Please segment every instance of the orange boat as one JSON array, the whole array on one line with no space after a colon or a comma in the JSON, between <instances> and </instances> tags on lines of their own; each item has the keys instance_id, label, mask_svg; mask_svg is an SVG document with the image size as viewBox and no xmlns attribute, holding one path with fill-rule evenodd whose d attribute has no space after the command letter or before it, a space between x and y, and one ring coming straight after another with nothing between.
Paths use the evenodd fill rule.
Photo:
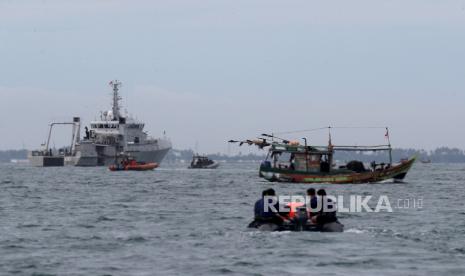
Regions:
<instances>
[{"instance_id":1,"label":"orange boat","mask_svg":"<svg viewBox=\"0 0 465 276\"><path fill-rule=\"evenodd\" d=\"M122 164L116 164L109 166L109 170L112 171L141 171L152 170L158 167L159 165L160 164L154 162L150 163L140 162L136 162L135 160L132 160L128 161L124 161L120 163Z\"/></svg>"}]
</instances>

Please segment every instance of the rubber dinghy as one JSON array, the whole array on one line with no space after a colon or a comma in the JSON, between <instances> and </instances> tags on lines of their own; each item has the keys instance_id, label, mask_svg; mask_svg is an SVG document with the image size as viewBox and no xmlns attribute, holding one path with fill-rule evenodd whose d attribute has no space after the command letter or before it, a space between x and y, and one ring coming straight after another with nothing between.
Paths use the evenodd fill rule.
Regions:
<instances>
[{"instance_id":1,"label":"rubber dinghy","mask_svg":"<svg viewBox=\"0 0 465 276\"><path fill-rule=\"evenodd\" d=\"M293 223L279 225L274 223L266 222L259 222L255 220L249 224L248 228L257 229L257 230L266 232L269 231L275 232L276 231L283 231L302 232L306 231L307 232L343 232L344 225L337 221L338 222L329 223L322 226L307 223L303 224L299 224Z\"/></svg>"},{"instance_id":2,"label":"rubber dinghy","mask_svg":"<svg viewBox=\"0 0 465 276\"><path fill-rule=\"evenodd\" d=\"M305 209L299 209L296 213L294 218L288 223L277 224L271 221L261 220L255 220L251 222L248 226L248 228L255 229L262 231L285 231L302 232L306 231L311 232L344 232L344 225L337 220L332 222L319 225L311 223L308 217L307 213Z\"/></svg>"},{"instance_id":3,"label":"rubber dinghy","mask_svg":"<svg viewBox=\"0 0 465 276\"><path fill-rule=\"evenodd\" d=\"M112 171L142 171L153 170L159 166L158 163L152 162L154 163L129 162L131 163L126 164L122 164L114 165L109 166L109 170Z\"/></svg>"}]
</instances>

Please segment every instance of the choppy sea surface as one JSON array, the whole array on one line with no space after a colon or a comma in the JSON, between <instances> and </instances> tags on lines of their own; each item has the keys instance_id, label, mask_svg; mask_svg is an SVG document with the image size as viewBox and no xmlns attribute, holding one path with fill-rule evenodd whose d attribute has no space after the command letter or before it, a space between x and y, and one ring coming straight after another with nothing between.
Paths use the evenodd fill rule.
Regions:
<instances>
[{"instance_id":1,"label":"choppy sea surface","mask_svg":"<svg viewBox=\"0 0 465 276\"><path fill-rule=\"evenodd\" d=\"M253 216L253 206L263 190L272 186L280 195L303 195L309 184L274 184L265 182L257 176L257 163L226 163L216 170L189 170L180 165L165 164L162 168L149 172L110 172L105 167L93 168L63 167L59 168L35 168L28 165L0 164L0 275L216 275L220 274L247 275L465 275L465 164L452 165L440 164L415 164L404 184L328 185L311 185L316 188L324 187L332 195L370 195L376 199L382 195L388 196L394 212L368 213L342 213L338 215L347 230L343 233L282 232L278 233L252 231L245 228ZM413 206L420 199L420 206ZM377 205L375 199L370 205Z\"/></svg>"}]
</instances>

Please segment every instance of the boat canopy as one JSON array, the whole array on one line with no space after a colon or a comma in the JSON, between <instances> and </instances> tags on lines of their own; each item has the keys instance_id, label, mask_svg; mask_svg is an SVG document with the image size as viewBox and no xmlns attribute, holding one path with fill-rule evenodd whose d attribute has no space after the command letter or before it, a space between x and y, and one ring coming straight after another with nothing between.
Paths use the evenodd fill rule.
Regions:
<instances>
[{"instance_id":1,"label":"boat canopy","mask_svg":"<svg viewBox=\"0 0 465 276\"><path fill-rule=\"evenodd\" d=\"M328 154L332 153L336 151L391 151L392 147L389 145L360 146L336 146L332 145L326 146L315 146L293 145L281 143L276 143L271 144L271 151L278 151L294 153L309 153Z\"/></svg>"}]
</instances>

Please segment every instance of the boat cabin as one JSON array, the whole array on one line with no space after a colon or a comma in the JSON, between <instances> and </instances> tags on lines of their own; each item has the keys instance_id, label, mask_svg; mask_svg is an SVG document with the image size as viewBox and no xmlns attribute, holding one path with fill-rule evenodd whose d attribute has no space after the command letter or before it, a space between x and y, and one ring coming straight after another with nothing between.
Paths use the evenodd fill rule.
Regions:
<instances>
[{"instance_id":1,"label":"boat cabin","mask_svg":"<svg viewBox=\"0 0 465 276\"><path fill-rule=\"evenodd\" d=\"M205 166L212 165L214 162L207 157L206 156L194 155L192 160L191 163L191 167L201 167Z\"/></svg>"},{"instance_id":2,"label":"boat cabin","mask_svg":"<svg viewBox=\"0 0 465 276\"><path fill-rule=\"evenodd\" d=\"M324 147L303 146L296 144L293 145L289 144L274 144L270 149L267 157L263 164L265 166L277 169L317 173L322 172L330 172L333 159L333 150L327 147L323 148Z\"/></svg>"}]
</instances>

